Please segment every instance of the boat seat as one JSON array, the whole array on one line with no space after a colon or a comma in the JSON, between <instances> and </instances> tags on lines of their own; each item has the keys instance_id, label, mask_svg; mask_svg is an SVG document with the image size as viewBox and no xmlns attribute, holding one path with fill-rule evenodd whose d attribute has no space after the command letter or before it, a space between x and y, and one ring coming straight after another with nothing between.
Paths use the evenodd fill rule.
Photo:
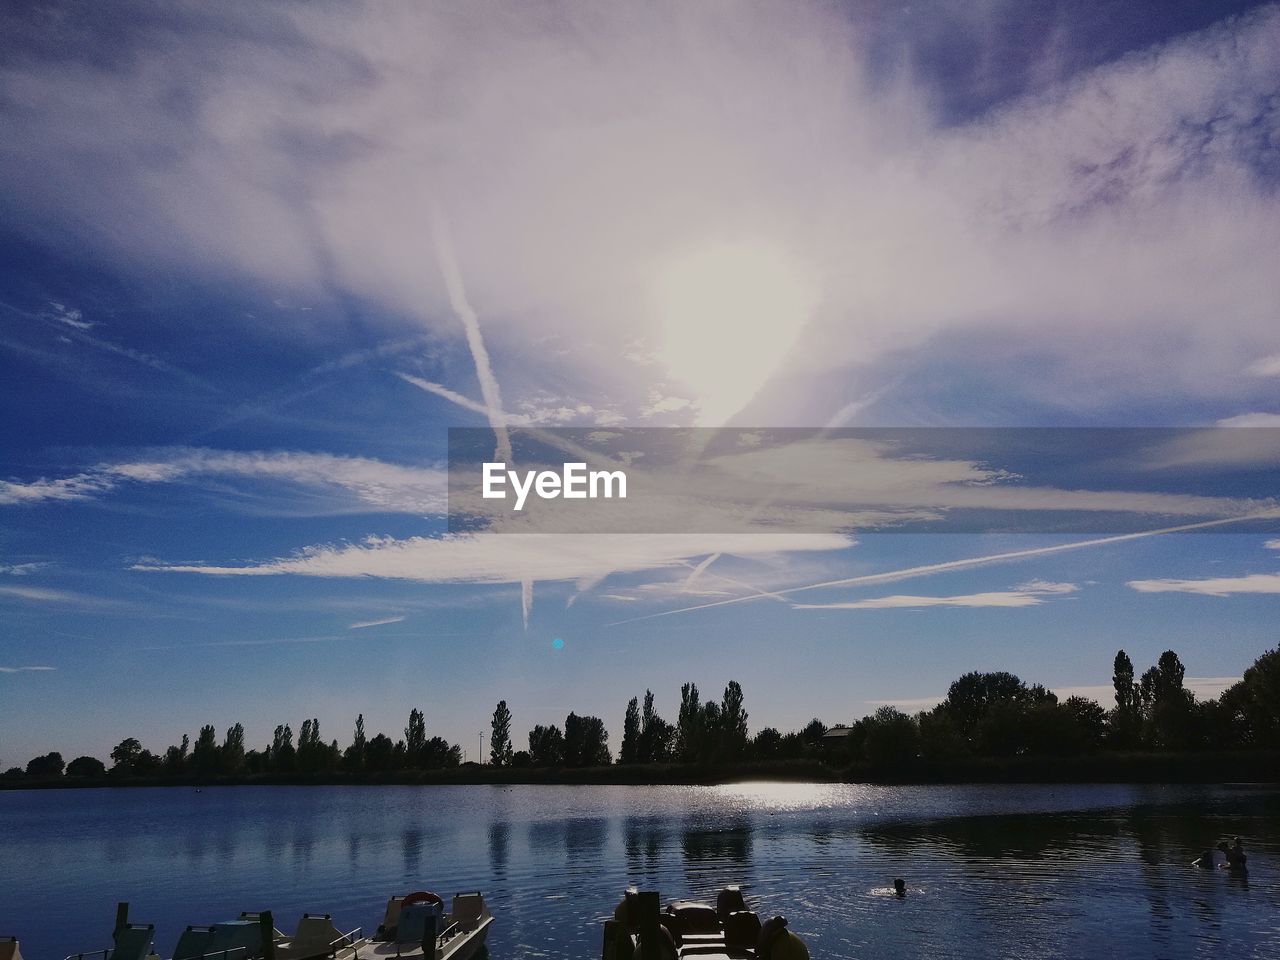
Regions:
<instances>
[{"instance_id":1,"label":"boat seat","mask_svg":"<svg viewBox=\"0 0 1280 960\"><path fill-rule=\"evenodd\" d=\"M244 911L239 914L238 920L250 921L260 924L263 913L256 911ZM285 939L283 932L273 926L272 931L272 937L274 941L279 941Z\"/></svg>"},{"instance_id":2,"label":"boat seat","mask_svg":"<svg viewBox=\"0 0 1280 960\"><path fill-rule=\"evenodd\" d=\"M127 924L116 931L113 938L114 946L110 954L109 960L144 960L151 952L154 939L154 924Z\"/></svg>"},{"instance_id":3,"label":"boat seat","mask_svg":"<svg viewBox=\"0 0 1280 960\"><path fill-rule=\"evenodd\" d=\"M207 953L227 953L227 960L244 960L260 955L262 951L262 932L259 922L247 920L236 920L217 924L212 928L213 933Z\"/></svg>"},{"instance_id":4,"label":"boat seat","mask_svg":"<svg viewBox=\"0 0 1280 960\"><path fill-rule=\"evenodd\" d=\"M483 897L479 892L457 894L453 897L450 914L453 921L465 925L474 923L479 920L483 913L485 905Z\"/></svg>"},{"instance_id":5,"label":"boat seat","mask_svg":"<svg viewBox=\"0 0 1280 960\"><path fill-rule=\"evenodd\" d=\"M396 928L395 943L400 944L421 944L435 937L439 932L439 923L442 912L441 905L423 902L409 904L401 910Z\"/></svg>"},{"instance_id":6,"label":"boat seat","mask_svg":"<svg viewBox=\"0 0 1280 960\"><path fill-rule=\"evenodd\" d=\"M296 932L289 944L292 952L326 954L330 951L330 947L344 935L335 927L329 914L318 915L304 914L298 924Z\"/></svg>"},{"instance_id":7,"label":"boat seat","mask_svg":"<svg viewBox=\"0 0 1280 960\"><path fill-rule=\"evenodd\" d=\"M716 902L716 911L722 923L728 920L729 915L735 912L746 911L747 907L739 886L735 885L725 886L718 894Z\"/></svg>"},{"instance_id":8,"label":"boat seat","mask_svg":"<svg viewBox=\"0 0 1280 960\"><path fill-rule=\"evenodd\" d=\"M22 956L17 938L10 936L0 937L0 960L22 960Z\"/></svg>"},{"instance_id":9,"label":"boat seat","mask_svg":"<svg viewBox=\"0 0 1280 960\"><path fill-rule=\"evenodd\" d=\"M213 928L208 926L201 926L189 925L180 936L172 954L173 960L194 960L209 952L208 948L213 938Z\"/></svg>"}]
</instances>

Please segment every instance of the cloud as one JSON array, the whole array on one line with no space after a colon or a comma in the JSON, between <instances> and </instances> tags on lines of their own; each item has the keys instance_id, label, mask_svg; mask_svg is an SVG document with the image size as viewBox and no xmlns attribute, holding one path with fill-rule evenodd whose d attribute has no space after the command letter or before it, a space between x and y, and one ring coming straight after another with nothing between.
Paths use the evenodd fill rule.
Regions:
<instances>
[{"instance_id":1,"label":"cloud","mask_svg":"<svg viewBox=\"0 0 1280 960\"><path fill-rule=\"evenodd\" d=\"M1163 593L1170 592L1195 594L1218 597L1246 594L1264 595L1280 593L1280 574L1251 574L1246 576L1197 579L1153 579L1129 581L1127 585L1138 592L1149 593Z\"/></svg>"},{"instance_id":2,"label":"cloud","mask_svg":"<svg viewBox=\"0 0 1280 960\"><path fill-rule=\"evenodd\" d=\"M897 595L862 600L819 604L793 604L794 609L813 610L912 609L939 607L979 608L984 607L1017 608L1041 605L1047 596L1060 595L1076 592L1078 588L1075 584L1032 581L1010 590L976 593L964 595L934 596Z\"/></svg>"},{"instance_id":3,"label":"cloud","mask_svg":"<svg viewBox=\"0 0 1280 960\"><path fill-rule=\"evenodd\" d=\"M1264 542L1264 547L1268 549L1280 550L1280 539L1272 539Z\"/></svg>"},{"instance_id":4,"label":"cloud","mask_svg":"<svg viewBox=\"0 0 1280 960\"><path fill-rule=\"evenodd\" d=\"M384 625L396 623L404 621L406 617L402 615L354 623L348 625L347 629L351 630L362 629Z\"/></svg>"},{"instance_id":5,"label":"cloud","mask_svg":"<svg viewBox=\"0 0 1280 960\"><path fill-rule=\"evenodd\" d=\"M158 452L146 459L102 464L72 477L29 481L0 481L0 504L17 505L42 502L92 499L107 493L125 483L154 484L174 483L204 476L231 477L256 481L285 483L320 491L341 492L362 509L421 514L440 514L446 512L446 477L444 469L396 465L373 459L298 452L236 452L180 448Z\"/></svg>"},{"instance_id":6,"label":"cloud","mask_svg":"<svg viewBox=\"0 0 1280 960\"><path fill-rule=\"evenodd\" d=\"M1280 353L1262 358L1249 365L1245 372L1257 376L1280 376Z\"/></svg>"},{"instance_id":7,"label":"cloud","mask_svg":"<svg viewBox=\"0 0 1280 960\"><path fill-rule=\"evenodd\" d=\"M14 674L28 672L50 672L58 669L52 666L39 665L37 666L24 666L16 667L0 666L0 674Z\"/></svg>"},{"instance_id":8,"label":"cloud","mask_svg":"<svg viewBox=\"0 0 1280 960\"><path fill-rule=\"evenodd\" d=\"M224 576L266 576L371 577L433 583L523 583L535 581L574 581L598 579L614 573L643 571L683 565L691 558L715 552L741 556L766 557L803 551L829 551L847 548L852 540L837 534L780 534L765 536L746 534L636 534L611 536L603 534L448 535L436 538L370 537L357 544L312 546L292 556L239 566L204 564L136 564L133 569Z\"/></svg>"},{"instance_id":9,"label":"cloud","mask_svg":"<svg viewBox=\"0 0 1280 960\"><path fill-rule=\"evenodd\" d=\"M62 590L40 587L16 586L0 585L0 595L11 596L19 599L37 602L60 603L102 603L109 602L81 594Z\"/></svg>"},{"instance_id":10,"label":"cloud","mask_svg":"<svg viewBox=\"0 0 1280 960\"><path fill-rule=\"evenodd\" d=\"M0 565L0 575L19 576L25 576L45 568L51 564L44 562L28 562L26 563Z\"/></svg>"},{"instance_id":11,"label":"cloud","mask_svg":"<svg viewBox=\"0 0 1280 960\"><path fill-rule=\"evenodd\" d=\"M477 365L490 413L503 363L525 365L538 338L556 334L623 358L640 342L663 355L652 303L657 265L680 250L761 237L823 279L821 301L782 374L804 386L810 371L877 362L946 332L994 327L1065 360L1064 380L1093 368L1100 395L1230 394L1255 358L1280 354L1275 312L1280 286L1268 256L1280 240L1280 200L1262 176L1280 123L1274 96L1280 11L1270 6L1051 84L963 122L937 115L938 88L949 80L917 37L901 38L914 53L910 71L884 72L885 50L872 50L862 6L798 4L594 4L530 17L526 4L333 6L237 7L159 14L142 4L130 8L108 50L82 15L14 25L0 82L5 137L0 154L6 220L42 237L75 237L130 263L245 277L311 292L346 291L456 337L461 317L482 316L496 372ZM428 262L433 205L446 201L452 237L444 273ZM656 368L617 370L641 399L662 381ZM731 377L735 352L726 344L720 373ZM1054 376L1038 365L1033 375L1051 392ZM936 29L957 26L941 11Z\"/></svg>"},{"instance_id":12,"label":"cloud","mask_svg":"<svg viewBox=\"0 0 1280 960\"><path fill-rule=\"evenodd\" d=\"M1260 412L1252 412L1223 419L1218 421L1218 426L1223 427L1248 428L1280 428L1280 414Z\"/></svg>"}]
</instances>

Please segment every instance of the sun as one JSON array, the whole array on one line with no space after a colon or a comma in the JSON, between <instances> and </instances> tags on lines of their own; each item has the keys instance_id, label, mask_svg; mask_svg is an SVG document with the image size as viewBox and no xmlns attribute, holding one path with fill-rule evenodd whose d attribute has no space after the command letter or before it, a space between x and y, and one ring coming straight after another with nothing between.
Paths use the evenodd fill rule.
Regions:
<instances>
[{"instance_id":1,"label":"sun","mask_svg":"<svg viewBox=\"0 0 1280 960\"><path fill-rule=\"evenodd\" d=\"M698 394L700 425L719 426L744 407L778 369L808 321L817 303L817 291L807 272L785 251L762 240L710 243L690 248L661 262L652 287L660 337L658 354L671 376Z\"/></svg>"}]
</instances>

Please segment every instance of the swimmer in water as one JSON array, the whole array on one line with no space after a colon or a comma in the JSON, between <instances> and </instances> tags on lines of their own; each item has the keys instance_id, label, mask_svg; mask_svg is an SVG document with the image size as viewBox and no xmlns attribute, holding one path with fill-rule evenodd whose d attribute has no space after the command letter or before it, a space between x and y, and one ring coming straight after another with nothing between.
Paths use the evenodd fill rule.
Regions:
<instances>
[{"instance_id":1,"label":"swimmer in water","mask_svg":"<svg viewBox=\"0 0 1280 960\"><path fill-rule=\"evenodd\" d=\"M1211 848L1203 851L1197 859L1192 862L1192 865L1203 869L1212 870L1215 866L1213 850Z\"/></svg>"},{"instance_id":2,"label":"swimmer in water","mask_svg":"<svg viewBox=\"0 0 1280 960\"><path fill-rule=\"evenodd\" d=\"M1247 871L1247 856L1244 851L1242 840L1235 836L1233 845L1229 847L1225 841L1221 842L1217 848L1223 852L1226 862L1222 865L1226 869L1239 872Z\"/></svg>"},{"instance_id":3,"label":"swimmer in water","mask_svg":"<svg viewBox=\"0 0 1280 960\"><path fill-rule=\"evenodd\" d=\"M893 883L895 894L900 898L905 898L906 894L906 886L904 878L896 878Z\"/></svg>"}]
</instances>

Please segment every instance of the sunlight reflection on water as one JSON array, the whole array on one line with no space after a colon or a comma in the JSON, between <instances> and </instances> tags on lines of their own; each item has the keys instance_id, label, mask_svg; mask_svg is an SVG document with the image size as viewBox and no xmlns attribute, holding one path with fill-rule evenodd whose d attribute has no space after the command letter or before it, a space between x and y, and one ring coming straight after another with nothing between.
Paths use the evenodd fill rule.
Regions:
<instances>
[{"instance_id":1,"label":"sunlight reflection on water","mask_svg":"<svg viewBox=\"0 0 1280 960\"><path fill-rule=\"evenodd\" d=\"M1174 956L1222 950L1246 956L1280 956L1280 897L1272 875L1280 854L1280 793L1259 789L1092 786L883 787L855 785L752 783L712 787L289 787L0 792L0 932L20 935L27 960L48 960L104 945L117 898L131 900L134 919L157 923L159 951L168 954L184 924L224 920L246 909L272 908L286 927L304 910L331 911L342 926L372 925L390 892L483 889L496 914L491 957L598 957L601 924L628 883L661 890L664 897L711 896L724 883L740 883L761 914L784 913L817 957L979 957ZM1211 840L1237 833L1247 837L1252 871L1247 880L1189 867L1190 860ZM899 899L889 886L897 875L907 879L907 897Z\"/></svg>"}]
</instances>

